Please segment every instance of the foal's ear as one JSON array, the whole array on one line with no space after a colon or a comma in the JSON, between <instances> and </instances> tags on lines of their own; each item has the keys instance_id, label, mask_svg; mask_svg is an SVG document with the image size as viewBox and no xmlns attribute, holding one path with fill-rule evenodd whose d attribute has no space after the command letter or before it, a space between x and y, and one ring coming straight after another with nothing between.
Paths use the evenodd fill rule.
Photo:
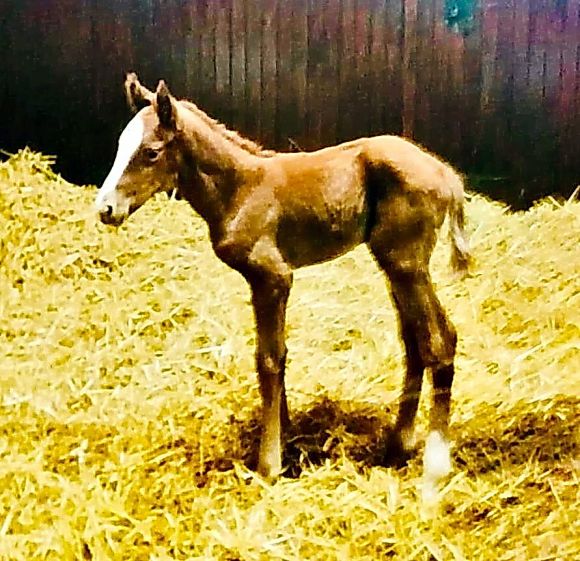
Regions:
<instances>
[{"instance_id":1,"label":"foal's ear","mask_svg":"<svg viewBox=\"0 0 580 561\"><path fill-rule=\"evenodd\" d=\"M133 112L136 112L152 103L154 99L154 94L140 83L136 74L134 73L127 73L124 85L127 101L129 106Z\"/></svg>"},{"instance_id":2,"label":"foal's ear","mask_svg":"<svg viewBox=\"0 0 580 561\"><path fill-rule=\"evenodd\" d=\"M161 80L158 85L156 93L156 110L161 125L166 128L171 129L176 129L176 109L173 98L167 86L163 80Z\"/></svg>"}]
</instances>

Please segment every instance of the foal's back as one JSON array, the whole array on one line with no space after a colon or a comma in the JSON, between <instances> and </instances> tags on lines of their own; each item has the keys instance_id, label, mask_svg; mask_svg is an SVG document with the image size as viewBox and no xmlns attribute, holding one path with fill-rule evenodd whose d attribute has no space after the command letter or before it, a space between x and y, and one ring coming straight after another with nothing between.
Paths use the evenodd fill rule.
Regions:
<instances>
[{"instance_id":1,"label":"foal's back","mask_svg":"<svg viewBox=\"0 0 580 561\"><path fill-rule=\"evenodd\" d=\"M396 183L403 184L408 189L426 192L438 192L440 197L450 197L456 188L463 189L463 181L454 168L416 143L394 134L360 138L311 152L289 153L279 153L272 159L271 164L277 164L306 180L308 171L321 169L329 164L338 169L341 165L360 164L367 172L378 169L389 170ZM316 182L312 182L311 189L315 188Z\"/></svg>"},{"instance_id":2,"label":"foal's back","mask_svg":"<svg viewBox=\"0 0 580 561\"><path fill-rule=\"evenodd\" d=\"M264 188L271 192L274 205L278 246L286 262L294 268L317 263L337 257L361 243L368 242L379 212L390 214L400 207L417 207L417 218L409 216L408 221L421 220L420 215L436 228L440 226L452 200L463 195L463 181L453 168L416 144L398 136L385 135L367 138L362 138L312 152L282 153L265 160Z\"/></svg>"}]
</instances>

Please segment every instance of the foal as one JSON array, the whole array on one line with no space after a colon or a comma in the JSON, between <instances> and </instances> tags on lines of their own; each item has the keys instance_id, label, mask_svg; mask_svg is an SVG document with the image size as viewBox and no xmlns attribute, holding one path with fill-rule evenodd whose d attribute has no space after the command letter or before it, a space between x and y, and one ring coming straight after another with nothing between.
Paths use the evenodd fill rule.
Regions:
<instances>
[{"instance_id":1,"label":"foal","mask_svg":"<svg viewBox=\"0 0 580 561\"><path fill-rule=\"evenodd\" d=\"M257 471L266 478L274 478L282 472L282 433L289 421L284 382L286 354L285 315L294 269L332 259L365 242L389 280L406 354L406 375L391 444L395 452L406 453L414 448L414 426L424 369L431 369L434 392L424 456L425 481L431 486L451 469L447 436L457 334L434 292L428 265L441 224L449 213L452 263L456 270L466 270L470 257L464 230L463 181L451 167L406 139L394 136L363 138L309 153L278 153L265 150L214 120L191 102L175 100L162 80L154 93L142 86L133 73L124 82L130 106L140 109L122 132L115 161L97 196L96 204L102 223L118 225L156 193L175 189L207 222L213 248L218 258L245 277L251 289L257 334L256 360L262 403L262 430Z\"/></svg>"}]
</instances>

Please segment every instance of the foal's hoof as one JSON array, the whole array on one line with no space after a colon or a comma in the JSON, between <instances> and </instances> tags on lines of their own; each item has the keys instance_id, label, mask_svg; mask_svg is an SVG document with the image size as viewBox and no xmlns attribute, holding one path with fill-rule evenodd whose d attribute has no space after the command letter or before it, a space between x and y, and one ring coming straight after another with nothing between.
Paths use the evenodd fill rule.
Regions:
<instances>
[{"instance_id":1,"label":"foal's hoof","mask_svg":"<svg viewBox=\"0 0 580 561\"><path fill-rule=\"evenodd\" d=\"M405 466L414 453L414 448L404 444L400 433L392 430L387 435L384 458L384 465L387 467L401 467Z\"/></svg>"},{"instance_id":2,"label":"foal's hoof","mask_svg":"<svg viewBox=\"0 0 580 561\"><path fill-rule=\"evenodd\" d=\"M258 466L257 473L263 480L269 484L274 484L278 480L282 473L282 468L275 468L271 466Z\"/></svg>"},{"instance_id":3,"label":"foal's hoof","mask_svg":"<svg viewBox=\"0 0 580 561\"><path fill-rule=\"evenodd\" d=\"M263 474L259 472L258 473L259 477L262 481L268 485L274 485L277 481L279 477L278 475L267 474Z\"/></svg>"}]
</instances>

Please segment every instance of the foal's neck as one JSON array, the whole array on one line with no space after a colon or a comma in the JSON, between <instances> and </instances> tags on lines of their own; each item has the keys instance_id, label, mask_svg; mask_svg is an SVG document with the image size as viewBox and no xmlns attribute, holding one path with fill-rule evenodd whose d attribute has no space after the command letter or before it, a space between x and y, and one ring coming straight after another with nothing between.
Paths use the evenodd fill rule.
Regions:
<instances>
[{"instance_id":1,"label":"foal's neck","mask_svg":"<svg viewBox=\"0 0 580 561\"><path fill-rule=\"evenodd\" d=\"M182 195L209 225L212 236L217 235L240 186L245 183L245 179L256 171L262 164L260 158L251 154L215 130L206 122L190 112L181 112L183 127L181 136L184 159L179 188Z\"/></svg>"}]
</instances>

